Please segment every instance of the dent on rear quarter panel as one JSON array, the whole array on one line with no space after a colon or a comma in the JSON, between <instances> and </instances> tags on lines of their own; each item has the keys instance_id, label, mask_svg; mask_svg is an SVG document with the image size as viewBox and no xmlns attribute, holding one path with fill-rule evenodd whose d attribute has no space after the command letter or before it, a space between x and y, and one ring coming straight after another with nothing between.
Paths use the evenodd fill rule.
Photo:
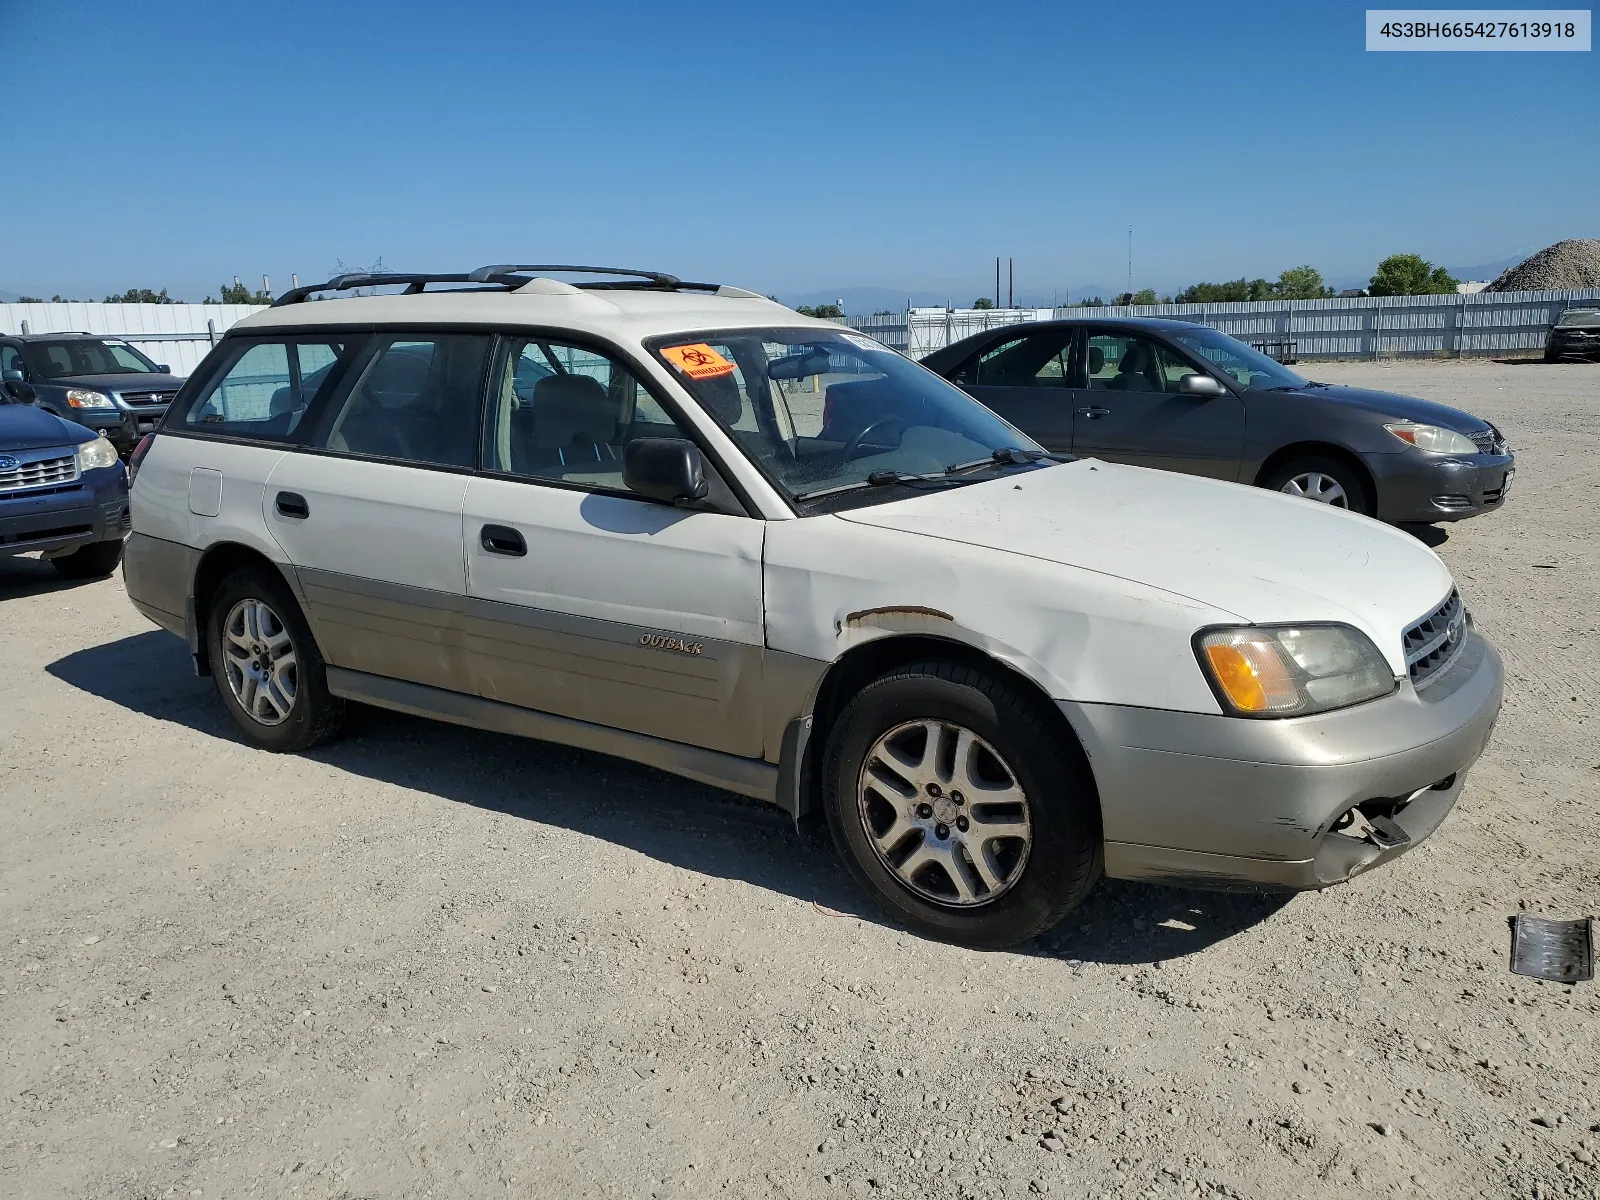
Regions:
<instances>
[{"instance_id":1,"label":"dent on rear quarter panel","mask_svg":"<svg viewBox=\"0 0 1600 1200\"><path fill-rule=\"evenodd\" d=\"M1228 616L1180 597L1121 579L1015 554L822 516L768 524L765 583L768 647L826 662L867 641L888 636L915 634L945 638L971 646L1034 680L1052 698L1218 712L1215 701L1194 660L1189 638L1196 627Z\"/></svg>"}]
</instances>

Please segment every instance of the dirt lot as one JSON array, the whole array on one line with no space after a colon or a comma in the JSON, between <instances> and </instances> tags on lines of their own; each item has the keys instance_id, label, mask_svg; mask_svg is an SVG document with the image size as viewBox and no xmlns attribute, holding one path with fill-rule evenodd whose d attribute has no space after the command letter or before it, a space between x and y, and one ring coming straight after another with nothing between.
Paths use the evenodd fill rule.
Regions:
<instances>
[{"instance_id":1,"label":"dirt lot","mask_svg":"<svg viewBox=\"0 0 1600 1200\"><path fill-rule=\"evenodd\" d=\"M1567 989L1508 975L1506 917L1522 909L1571 918L1598 908L1600 589L1600 366L1464 364L1313 366L1310 374L1452 401L1499 422L1519 453L1519 479L1504 512L1455 527L1439 549L1510 668L1506 709L1495 739L1441 833L1402 861L1341 889L1284 900L1103 884L1054 936L1022 953L978 954L920 941L878 921L821 842L801 839L763 811L671 777L587 754L375 713L348 739L299 759L246 750L177 640L136 616L117 581L62 587L42 563L0 564L0 1195L11 1196L1088 1196L1595 1196L1600 1189L1600 1012L1593 984Z\"/></svg>"}]
</instances>

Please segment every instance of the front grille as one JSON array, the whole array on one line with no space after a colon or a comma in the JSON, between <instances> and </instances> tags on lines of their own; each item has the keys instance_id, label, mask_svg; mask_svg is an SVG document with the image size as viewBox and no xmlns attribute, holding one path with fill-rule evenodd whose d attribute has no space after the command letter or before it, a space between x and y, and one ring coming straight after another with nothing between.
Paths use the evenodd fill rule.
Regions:
<instances>
[{"instance_id":1,"label":"front grille","mask_svg":"<svg viewBox=\"0 0 1600 1200\"><path fill-rule=\"evenodd\" d=\"M1488 429L1468 435L1480 453L1502 455L1508 452L1506 440L1497 428L1491 425Z\"/></svg>"},{"instance_id":2,"label":"front grille","mask_svg":"<svg viewBox=\"0 0 1600 1200\"><path fill-rule=\"evenodd\" d=\"M76 454L70 454L63 457L51 457L22 462L12 470L0 471L0 493L14 492L34 488L56 487L76 481L79 477Z\"/></svg>"},{"instance_id":3,"label":"front grille","mask_svg":"<svg viewBox=\"0 0 1600 1200\"><path fill-rule=\"evenodd\" d=\"M1409 676L1414 685L1420 686L1448 667L1465 643L1466 615L1458 592L1453 589L1448 598L1428 615L1407 627L1403 634L1403 648Z\"/></svg>"},{"instance_id":4,"label":"front grille","mask_svg":"<svg viewBox=\"0 0 1600 1200\"><path fill-rule=\"evenodd\" d=\"M121 394L124 402L131 407L163 407L169 404L176 394L175 391L125 392Z\"/></svg>"},{"instance_id":5,"label":"front grille","mask_svg":"<svg viewBox=\"0 0 1600 1200\"><path fill-rule=\"evenodd\" d=\"M77 525L34 530L10 535L0 534L0 545L24 545L32 543L58 540L92 534L94 527L87 525Z\"/></svg>"},{"instance_id":6,"label":"front grille","mask_svg":"<svg viewBox=\"0 0 1600 1200\"><path fill-rule=\"evenodd\" d=\"M1464 494L1437 494L1430 498L1434 506L1442 510L1462 510L1471 507L1471 498Z\"/></svg>"}]
</instances>

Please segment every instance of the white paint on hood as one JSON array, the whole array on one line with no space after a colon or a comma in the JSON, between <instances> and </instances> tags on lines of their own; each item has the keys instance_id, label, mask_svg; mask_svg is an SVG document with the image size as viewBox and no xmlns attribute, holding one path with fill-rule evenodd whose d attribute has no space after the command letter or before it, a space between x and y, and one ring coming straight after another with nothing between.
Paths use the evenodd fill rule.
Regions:
<instances>
[{"instance_id":1,"label":"white paint on hood","mask_svg":"<svg viewBox=\"0 0 1600 1200\"><path fill-rule=\"evenodd\" d=\"M1453 582L1440 558L1410 535L1372 520L1310 501L1236 484L1089 459L1036 471L1012 473L989 482L840 513L846 521L987 548L1103 574L1166 591L1254 623L1334 621L1352 624L1369 634L1399 675L1404 673L1401 631L1445 599Z\"/></svg>"}]
</instances>

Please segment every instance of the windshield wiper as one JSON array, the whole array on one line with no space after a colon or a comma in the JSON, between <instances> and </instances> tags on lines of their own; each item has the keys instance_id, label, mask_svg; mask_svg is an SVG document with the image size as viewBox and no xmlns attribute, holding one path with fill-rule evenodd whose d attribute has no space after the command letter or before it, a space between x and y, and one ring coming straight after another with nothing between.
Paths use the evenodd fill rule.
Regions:
<instances>
[{"instance_id":1,"label":"windshield wiper","mask_svg":"<svg viewBox=\"0 0 1600 1200\"><path fill-rule=\"evenodd\" d=\"M913 474L888 470L878 470L870 473L865 479L796 494L795 499L802 501L859 490L895 485L910 485L941 480L944 473L926 474Z\"/></svg>"},{"instance_id":2,"label":"windshield wiper","mask_svg":"<svg viewBox=\"0 0 1600 1200\"><path fill-rule=\"evenodd\" d=\"M986 457L952 465L943 472L946 476L988 466L1029 465L1040 461L1063 462L1075 461L1074 456L1057 454L1049 452L1027 450L1015 447L1000 447Z\"/></svg>"}]
</instances>

